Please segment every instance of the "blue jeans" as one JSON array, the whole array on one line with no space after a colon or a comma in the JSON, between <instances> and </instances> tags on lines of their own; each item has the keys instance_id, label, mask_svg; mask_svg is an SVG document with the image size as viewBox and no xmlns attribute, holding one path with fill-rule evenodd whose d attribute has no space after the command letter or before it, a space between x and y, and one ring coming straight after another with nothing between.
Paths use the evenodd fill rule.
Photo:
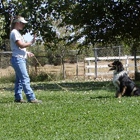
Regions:
<instances>
[{"instance_id":1,"label":"blue jeans","mask_svg":"<svg viewBox=\"0 0 140 140\"><path fill-rule=\"evenodd\" d=\"M21 100L23 99L22 94L22 90L23 90L25 94L28 101L34 100L35 99L35 95L30 85L30 80L27 70L26 63L26 59L24 58L16 57L12 57L11 60L12 67L14 68L16 77L15 82L15 100Z\"/></svg>"}]
</instances>

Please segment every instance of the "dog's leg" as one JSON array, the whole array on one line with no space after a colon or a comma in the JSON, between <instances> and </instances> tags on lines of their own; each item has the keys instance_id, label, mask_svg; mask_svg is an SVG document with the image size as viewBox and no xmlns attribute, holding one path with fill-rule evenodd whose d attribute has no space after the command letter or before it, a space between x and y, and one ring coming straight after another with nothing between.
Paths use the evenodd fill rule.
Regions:
<instances>
[{"instance_id":1,"label":"dog's leg","mask_svg":"<svg viewBox=\"0 0 140 140\"><path fill-rule=\"evenodd\" d=\"M134 96L135 91L137 91L137 89L138 88L134 87L130 95L133 96Z\"/></svg>"},{"instance_id":2,"label":"dog's leg","mask_svg":"<svg viewBox=\"0 0 140 140\"><path fill-rule=\"evenodd\" d=\"M115 96L116 98L120 98L121 97L120 88L120 83L117 79L114 83L117 89Z\"/></svg>"},{"instance_id":3,"label":"dog's leg","mask_svg":"<svg viewBox=\"0 0 140 140\"><path fill-rule=\"evenodd\" d=\"M116 94L116 98L120 98L125 94L127 87L125 85L122 90L123 91L117 91Z\"/></svg>"},{"instance_id":4,"label":"dog's leg","mask_svg":"<svg viewBox=\"0 0 140 140\"><path fill-rule=\"evenodd\" d=\"M127 88L128 87L124 86L122 92L122 97L125 93Z\"/></svg>"},{"instance_id":5,"label":"dog's leg","mask_svg":"<svg viewBox=\"0 0 140 140\"><path fill-rule=\"evenodd\" d=\"M116 98L121 98L122 97L122 93L121 92L117 92L116 94Z\"/></svg>"},{"instance_id":6,"label":"dog's leg","mask_svg":"<svg viewBox=\"0 0 140 140\"><path fill-rule=\"evenodd\" d=\"M115 97L117 98L121 98L122 96L121 92L119 91L121 90L117 90L116 93Z\"/></svg>"},{"instance_id":7,"label":"dog's leg","mask_svg":"<svg viewBox=\"0 0 140 140\"><path fill-rule=\"evenodd\" d=\"M140 88L137 88L136 86L136 90L135 90L133 95L136 96L140 96Z\"/></svg>"}]
</instances>

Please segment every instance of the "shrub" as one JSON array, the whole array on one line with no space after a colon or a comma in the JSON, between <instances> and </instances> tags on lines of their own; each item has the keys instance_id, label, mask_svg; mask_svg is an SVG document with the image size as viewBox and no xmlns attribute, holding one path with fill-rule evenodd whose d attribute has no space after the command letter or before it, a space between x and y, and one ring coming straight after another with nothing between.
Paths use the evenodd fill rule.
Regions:
<instances>
[{"instance_id":1,"label":"shrub","mask_svg":"<svg viewBox=\"0 0 140 140\"><path fill-rule=\"evenodd\" d=\"M37 75L36 73L32 71L30 74L30 78L32 82L42 82L47 81L60 80L62 79L62 76L57 74L48 73L44 72L39 72Z\"/></svg>"},{"instance_id":2,"label":"shrub","mask_svg":"<svg viewBox=\"0 0 140 140\"><path fill-rule=\"evenodd\" d=\"M15 81L15 76L16 75L12 74L7 76L2 76L0 79L0 83L3 83L1 84L6 83L12 83L10 82L14 83Z\"/></svg>"}]
</instances>

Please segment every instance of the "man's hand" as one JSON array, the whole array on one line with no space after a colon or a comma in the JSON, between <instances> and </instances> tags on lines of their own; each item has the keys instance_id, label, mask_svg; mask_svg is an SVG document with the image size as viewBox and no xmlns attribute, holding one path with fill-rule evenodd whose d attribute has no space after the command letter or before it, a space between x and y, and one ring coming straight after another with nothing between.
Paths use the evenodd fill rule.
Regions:
<instances>
[{"instance_id":1,"label":"man's hand","mask_svg":"<svg viewBox=\"0 0 140 140\"><path fill-rule=\"evenodd\" d=\"M35 55L33 53L29 52L27 52L28 57L33 57Z\"/></svg>"}]
</instances>

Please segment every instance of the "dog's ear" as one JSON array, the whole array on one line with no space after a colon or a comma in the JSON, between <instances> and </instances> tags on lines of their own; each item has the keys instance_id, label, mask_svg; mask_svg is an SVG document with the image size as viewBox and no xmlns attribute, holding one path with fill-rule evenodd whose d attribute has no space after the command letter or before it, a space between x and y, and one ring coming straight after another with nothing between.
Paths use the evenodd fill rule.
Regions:
<instances>
[{"instance_id":1,"label":"dog's ear","mask_svg":"<svg viewBox=\"0 0 140 140\"><path fill-rule=\"evenodd\" d=\"M123 71L124 69L123 65L119 60L118 65L118 71Z\"/></svg>"},{"instance_id":2,"label":"dog's ear","mask_svg":"<svg viewBox=\"0 0 140 140\"><path fill-rule=\"evenodd\" d=\"M114 60L112 64L113 65L118 65L119 61L120 60Z\"/></svg>"}]
</instances>

